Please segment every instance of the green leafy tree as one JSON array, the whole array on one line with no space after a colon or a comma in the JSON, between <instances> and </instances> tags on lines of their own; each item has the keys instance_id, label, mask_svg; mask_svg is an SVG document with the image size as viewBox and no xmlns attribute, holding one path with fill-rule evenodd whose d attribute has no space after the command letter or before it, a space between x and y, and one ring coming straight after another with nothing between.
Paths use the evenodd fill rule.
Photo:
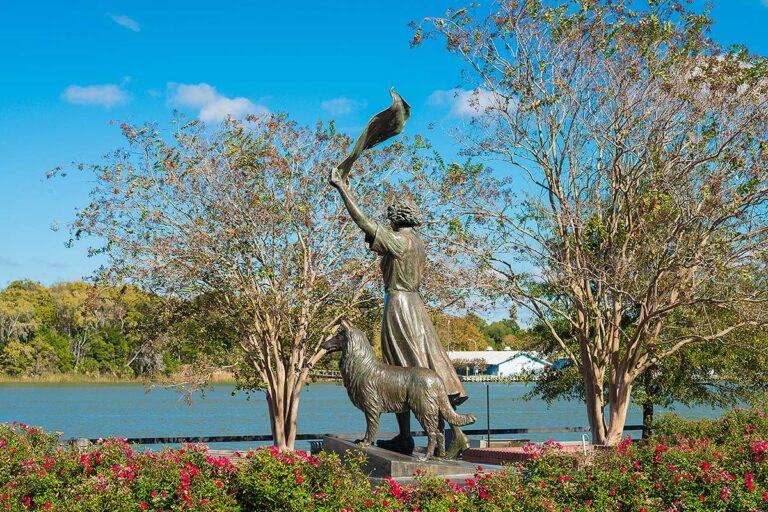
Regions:
<instances>
[{"instance_id":1,"label":"green leafy tree","mask_svg":"<svg viewBox=\"0 0 768 512\"><path fill-rule=\"evenodd\" d=\"M22 340L26 338L42 325L50 323L53 315L54 308L49 291L44 286L32 281L13 281L0 294L0 343L6 343L11 340Z\"/></svg>"},{"instance_id":2,"label":"green leafy tree","mask_svg":"<svg viewBox=\"0 0 768 512\"><path fill-rule=\"evenodd\" d=\"M132 358L147 341L141 335L149 333L145 324L152 324L152 315L162 315L164 305L161 300L133 286L112 286L96 285L83 282L71 282L54 285L50 291L54 305L54 328L69 339L74 371L78 371L80 364L88 357L94 362L89 363L89 373L95 373L97 367L101 373L119 375L129 371Z\"/></svg>"},{"instance_id":3,"label":"green leafy tree","mask_svg":"<svg viewBox=\"0 0 768 512\"><path fill-rule=\"evenodd\" d=\"M502 173L460 167L433 177L434 186L449 202L456 215L446 236L496 279L484 283L489 295L509 298L540 321L578 369L584 384L587 415L595 444L615 444L620 440L632 391L641 376L690 344L715 343L740 329L764 323L765 290L743 276L765 272L760 256L766 249L766 209L768 195L768 60L741 47L724 48L709 37L709 14L690 10L679 0L650 1L647 9L634 11L629 3L604 0L551 3L532 0L500 2L486 18L475 8L454 11L417 29L415 43L437 34L467 64L468 106L476 115L460 134L469 154L494 158ZM719 308L736 312L717 328L705 320ZM695 312L691 326L667 322L682 308ZM567 324L568 339L563 338L555 322Z\"/></svg>"},{"instance_id":4,"label":"green leafy tree","mask_svg":"<svg viewBox=\"0 0 768 512\"><path fill-rule=\"evenodd\" d=\"M518 346L517 337L521 335L521 330L515 321L509 319L489 323L483 331L492 342L496 349L502 349L507 346Z\"/></svg>"},{"instance_id":5,"label":"green leafy tree","mask_svg":"<svg viewBox=\"0 0 768 512\"><path fill-rule=\"evenodd\" d=\"M488 345L485 336L475 323L469 319L443 313L432 314L432 319L436 330L439 337L446 350L457 351L469 351L484 350Z\"/></svg>"},{"instance_id":6,"label":"green leafy tree","mask_svg":"<svg viewBox=\"0 0 768 512\"><path fill-rule=\"evenodd\" d=\"M0 357L0 363L4 372L12 376L21 376L27 374L31 369L33 365L35 356L35 351L33 347L18 340L13 340L5 344Z\"/></svg>"}]
</instances>

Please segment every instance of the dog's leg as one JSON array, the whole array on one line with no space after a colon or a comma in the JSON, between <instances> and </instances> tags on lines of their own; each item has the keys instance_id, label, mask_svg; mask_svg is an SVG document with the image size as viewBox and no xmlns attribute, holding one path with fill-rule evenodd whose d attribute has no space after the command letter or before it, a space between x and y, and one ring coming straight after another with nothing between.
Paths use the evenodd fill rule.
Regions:
<instances>
[{"instance_id":1,"label":"dog's leg","mask_svg":"<svg viewBox=\"0 0 768 512\"><path fill-rule=\"evenodd\" d=\"M469 448L469 441L466 435L462 432L460 427L449 423L452 433L452 441L446 452L445 458L450 459L457 459L461 452ZM458 395L452 395L448 397L452 408L456 410L455 400L457 399Z\"/></svg>"},{"instance_id":2,"label":"dog's leg","mask_svg":"<svg viewBox=\"0 0 768 512\"><path fill-rule=\"evenodd\" d=\"M434 454L436 444L437 440L437 434L433 431L428 433L428 442L427 446L425 450L424 460L430 459Z\"/></svg>"},{"instance_id":3,"label":"dog's leg","mask_svg":"<svg viewBox=\"0 0 768 512\"><path fill-rule=\"evenodd\" d=\"M365 445L370 445L374 443L379 430L380 414L379 410L365 410L366 426L366 434L363 440L358 444Z\"/></svg>"},{"instance_id":4,"label":"dog's leg","mask_svg":"<svg viewBox=\"0 0 768 512\"><path fill-rule=\"evenodd\" d=\"M444 430L445 428L445 421L441 414L438 422L437 435L436 456L444 459L446 451Z\"/></svg>"},{"instance_id":5,"label":"dog's leg","mask_svg":"<svg viewBox=\"0 0 768 512\"><path fill-rule=\"evenodd\" d=\"M436 434L436 456L440 458L444 458L446 453L445 444L445 437L444 433L442 429L439 429Z\"/></svg>"},{"instance_id":6,"label":"dog's leg","mask_svg":"<svg viewBox=\"0 0 768 512\"><path fill-rule=\"evenodd\" d=\"M417 419L425 432L426 432L428 439L428 443L424 455L420 460L426 460L432 457L434 453L437 441L437 431L439 414L435 410L434 414L416 414Z\"/></svg>"}]
</instances>

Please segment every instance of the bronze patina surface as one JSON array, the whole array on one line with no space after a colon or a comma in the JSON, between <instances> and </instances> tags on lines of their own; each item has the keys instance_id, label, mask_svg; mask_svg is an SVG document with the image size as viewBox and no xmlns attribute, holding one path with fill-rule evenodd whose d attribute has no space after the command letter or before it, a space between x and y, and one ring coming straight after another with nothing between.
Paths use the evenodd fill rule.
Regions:
<instances>
[{"instance_id":1,"label":"bronze patina surface","mask_svg":"<svg viewBox=\"0 0 768 512\"><path fill-rule=\"evenodd\" d=\"M381 256L381 267L385 291L384 312L381 330L382 353L385 362L394 366L431 369L440 377L453 408L469 398L436 333L419 291L426 262L426 252L424 244L416 230L421 224L419 207L406 197L399 197L386 211L390 226L381 225L368 217L359 207L347 179L351 164L364 149L400 133L410 113L410 106L392 90L393 106L371 119L351 154L339 167L331 170L329 182L337 189L352 219L363 232L370 249ZM400 434L392 441L380 441L379 446L408 454L413 451L413 440L410 435L410 412L397 413ZM453 425L453 441L447 455L454 457L468 446L468 440L458 427Z\"/></svg>"},{"instance_id":2,"label":"bronze patina surface","mask_svg":"<svg viewBox=\"0 0 768 512\"><path fill-rule=\"evenodd\" d=\"M444 438L441 418L451 425L462 426L475 422L476 418L472 415L463 415L456 413L449 401L446 389L440 376L432 369L420 367L405 367L386 364L377 359L365 334L347 323L341 332L321 345L329 352L342 351L340 369L344 385L353 404L364 412L366 421L366 435L358 443L365 446L372 444L376 439L379 427L380 414L385 412L408 413L412 411L428 437L424 458L428 458L435 454L442 458L445 454Z\"/></svg>"}]
</instances>

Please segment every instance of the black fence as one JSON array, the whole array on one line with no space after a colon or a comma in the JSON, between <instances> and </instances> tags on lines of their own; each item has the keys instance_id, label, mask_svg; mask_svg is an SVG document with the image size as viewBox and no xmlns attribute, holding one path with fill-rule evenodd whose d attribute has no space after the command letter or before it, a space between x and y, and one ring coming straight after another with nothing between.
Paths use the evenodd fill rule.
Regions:
<instances>
[{"instance_id":1,"label":"black fence","mask_svg":"<svg viewBox=\"0 0 768 512\"><path fill-rule=\"evenodd\" d=\"M274 437L270 434L259 434L255 435L221 436L189 436L167 437L148 437L126 438L127 443L142 445L192 443L205 443L264 442L272 441ZM576 427L542 428L513 428L491 429L464 429L463 432L468 435L480 435L489 437L493 435L526 434L573 433L590 433L590 427ZM356 432L352 433L319 433L297 434L296 441L315 441L320 440L324 437L336 437L344 439L359 439L365 436L363 432ZM643 431L643 425L628 425L624 427L624 431ZM412 431L412 435L418 437L426 436L425 431ZM380 433L380 437L392 437L397 433ZM83 441L82 439L71 439L69 443L76 444ZM88 442L95 443L99 441L98 439L87 439Z\"/></svg>"}]
</instances>

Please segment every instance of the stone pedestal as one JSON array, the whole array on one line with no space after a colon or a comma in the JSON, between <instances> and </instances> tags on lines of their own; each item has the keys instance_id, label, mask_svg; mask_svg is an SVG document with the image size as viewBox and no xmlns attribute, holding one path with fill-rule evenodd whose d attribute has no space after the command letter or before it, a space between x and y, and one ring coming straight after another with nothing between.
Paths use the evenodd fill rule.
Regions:
<instances>
[{"instance_id":1,"label":"stone pedestal","mask_svg":"<svg viewBox=\"0 0 768 512\"><path fill-rule=\"evenodd\" d=\"M476 465L468 462L439 459L419 460L417 456L404 455L374 446L361 447L347 440L328 436L323 438L323 451L336 453L343 460L347 452L360 450L366 455L367 461L362 469L373 483L379 483L390 477L397 481L408 482L412 480L417 470L436 476L452 479L458 483L462 483L465 478L472 478L476 470Z\"/></svg>"}]
</instances>

